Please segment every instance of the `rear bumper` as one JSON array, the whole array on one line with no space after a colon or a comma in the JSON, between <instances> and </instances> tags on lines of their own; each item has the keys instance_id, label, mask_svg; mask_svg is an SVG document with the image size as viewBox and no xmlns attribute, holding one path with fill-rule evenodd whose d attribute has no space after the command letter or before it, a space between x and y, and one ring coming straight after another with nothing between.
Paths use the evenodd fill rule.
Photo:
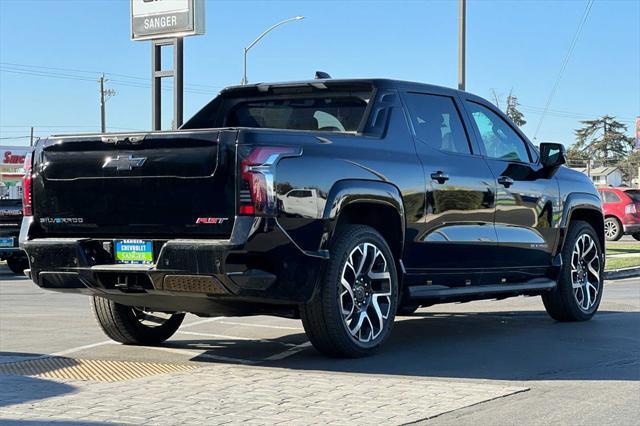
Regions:
<instances>
[{"instance_id":1,"label":"rear bumper","mask_svg":"<svg viewBox=\"0 0 640 426\"><path fill-rule=\"evenodd\" d=\"M179 239L153 242L160 248L154 265L114 264L113 256L109 249L112 240L92 239L46 238L21 241L22 248L29 254L31 279L40 287L51 290L103 296L128 305L175 311L186 311L200 314L231 313L243 310L253 313L265 311L265 305L294 305L308 300L312 295L324 265L326 254L303 252L272 219L242 217L236 221L232 235L229 240L195 240Z\"/></svg>"},{"instance_id":2,"label":"rear bumper","mask_svg":"<svg viewBox=\"0 0 640 426\"><path fill-rule=\"evenodd\" d=\"M633 224L623 224L623 228L624 234L633 234L637 232L640 232L640 223L637 223Z\"/></svg>"}]
</instances>

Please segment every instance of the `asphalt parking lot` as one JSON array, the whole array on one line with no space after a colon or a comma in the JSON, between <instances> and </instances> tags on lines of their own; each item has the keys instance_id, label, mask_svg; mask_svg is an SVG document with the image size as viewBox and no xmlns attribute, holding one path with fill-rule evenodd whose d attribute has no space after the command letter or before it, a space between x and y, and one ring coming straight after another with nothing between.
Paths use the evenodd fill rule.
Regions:
<instances>
[{"instance_id":1,"label":"asphalt parking lot","mask_svg":"<svg viewBox=\"0 0 640 426\"><path fill-rule=\"evenodd\" d=\"M367 359L341 360L323 358L308 344L299 321L271 317L211 318L188 317L180 331L162 347L131 347L112 343L97 329L87 297L44 292L24 278L15 277L2 265L0 272L0 424L37 422L164 424L187 423L228 423L369 424L375 421L393 424L420 422L431 424L634 424L640 416L640 278L608 282L599 314L589 323L557 324L547 317L539 297L442 305L419 310L415 316L398 318L391 338L382 352ZM138 372L140 377L86 379L60 377L68 366L89 364L99 370L115 366ZM65 365L42 368L42 360L55 360Z\"/></svg>"}]
</instances>

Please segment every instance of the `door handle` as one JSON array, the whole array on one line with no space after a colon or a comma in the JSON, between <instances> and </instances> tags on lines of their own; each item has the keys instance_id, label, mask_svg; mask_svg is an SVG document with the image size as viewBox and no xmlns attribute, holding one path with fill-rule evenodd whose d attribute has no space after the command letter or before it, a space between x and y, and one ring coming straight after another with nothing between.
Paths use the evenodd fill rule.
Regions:
<instances>
[{"instance_id":1,"label":"door handle","mask_svg":"<svg viewBox=\"0 0 640 426\"><path fill-rule=\"evenodd\" d=\"M431 179L436 181L440 184L442 184L449 180L449 176L445 173L441 171L438 171L431 173Z\"/></svg>"},{"instance_id":2,"label":"door handle","mask_svg":"<svg viewBox=\"0 0 640 426\"><path fill-rule=\"evenodd\" d=\"M515 181L511 178L507 176L500 176L498 179L498 183L502 185L507 188L511 186L514 182Z\"/></svg>"}]
</instances>

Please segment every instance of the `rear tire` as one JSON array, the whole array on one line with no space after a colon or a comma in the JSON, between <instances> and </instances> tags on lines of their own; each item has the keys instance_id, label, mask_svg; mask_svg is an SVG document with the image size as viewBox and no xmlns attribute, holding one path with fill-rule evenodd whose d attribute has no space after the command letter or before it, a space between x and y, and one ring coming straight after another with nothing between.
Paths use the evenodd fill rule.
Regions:
<instances>
[{"instance_id":1,"label":"rear tire","mask_svg":"<svg viewBox=\"0 0 640 426\"><path fill-rule=\"evenodd\" d=\"M162 313L150 313L141 308L136 308L119 304L105 298L94 296L92 302L94 313L99 325L107 336L113 340L124 344L153 346L162 343L175 333L183 321L185 314L181 313L166 314Z\"/></svg>"},{"instance_id":2,"label":"rear tire","mask_svg":"<svg viewBox=\"0 0 640 426\"><path fill-rule=\"evenodd\" d=\"M632 234L632 237L637 240L640 241L640 232Z\"/></svg>"},{"instance_id":3,"label":"rear tire","mask_svg":"<svg viewBox=\"0 0 640 426\"><path fill-rule=\"evenodd\" d=\"M318 351L331 357L362 357L372 354L383 344L390 334L397 307L398 291L398 280L394 258L384 238L372 227L361 225L347 225L336 230L336 239L331 246L331 256L318 291L311 301L300 307L302 323L309 339Z\"/></svg>"},{"instance_id":4,"label":"rear tire","mask_svg":"<svg viewBox=\"0 0 640 426\"><path fill-rule=\"evenodd\" d=\"M609 217L605 219L604 227L605 231L605 237L607 241L616 241L621 238L623 233L622 226L619 220L615 217Z\"/></svg>"},{"instance_id":5,"label":"rear tire","mask_svg":"<svg viewBox=\"0 0 640 426\"><path fill-rule=\"evenodd\" d=\"M543 295L542 299L547 312L551 317L558 321L583 321L591 319L599 307L603 292L604 275L602 246L595 231L589 223L581 221L576 221L571 224L561 253L563 265L556 289Z\"/></svg>"},{"instance_id":6,"label":"rear tire","mask_svg":"<svg viewBox=\"0 0 640 426\"><path fill-rule=\"evenodd\" d=\"M13 257L7 258L7 265L12 272L17 275L24 275L24 271L29 268L29 263L27 258L22 256Z\"/></svg>"}]
</instances>

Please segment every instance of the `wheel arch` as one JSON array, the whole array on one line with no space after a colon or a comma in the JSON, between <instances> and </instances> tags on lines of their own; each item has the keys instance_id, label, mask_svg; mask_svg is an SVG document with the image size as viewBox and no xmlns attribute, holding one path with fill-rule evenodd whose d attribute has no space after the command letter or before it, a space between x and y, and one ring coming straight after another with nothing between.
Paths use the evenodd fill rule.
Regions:
<instances>
[{"instance_id":1,"label":"wheel arch","mask_svg":"<svg viewBox=\"0 0 640 426\"><path fill-rule=\"evenodd\" d=\"M322 218L329 221L329 231L325 246L330 243L338 226L346 223L368 225L377 230L386 239L399 265L404 250L405 232L405 215L403 202L400 192L397 187L387 182L364 180L343 180L336 183L329 192Z\"/></svg>"},{"instance_id":2,"label":"wheel arch","mask_svg":"<svg viewBox=\"0 0 640 426\"><path fill-rule=\"evenodd\" d=\"M604 227L604 217L600 199L597 195L588 193L573 193L568 196L564 206L561 227L565 230L564 234L566 235L566 231L572 221L580 220L589 223L594 229L597 235L603 250L605 246ZM564 245L564 238L561 247Z\"/></svg>"}]
</instances>

